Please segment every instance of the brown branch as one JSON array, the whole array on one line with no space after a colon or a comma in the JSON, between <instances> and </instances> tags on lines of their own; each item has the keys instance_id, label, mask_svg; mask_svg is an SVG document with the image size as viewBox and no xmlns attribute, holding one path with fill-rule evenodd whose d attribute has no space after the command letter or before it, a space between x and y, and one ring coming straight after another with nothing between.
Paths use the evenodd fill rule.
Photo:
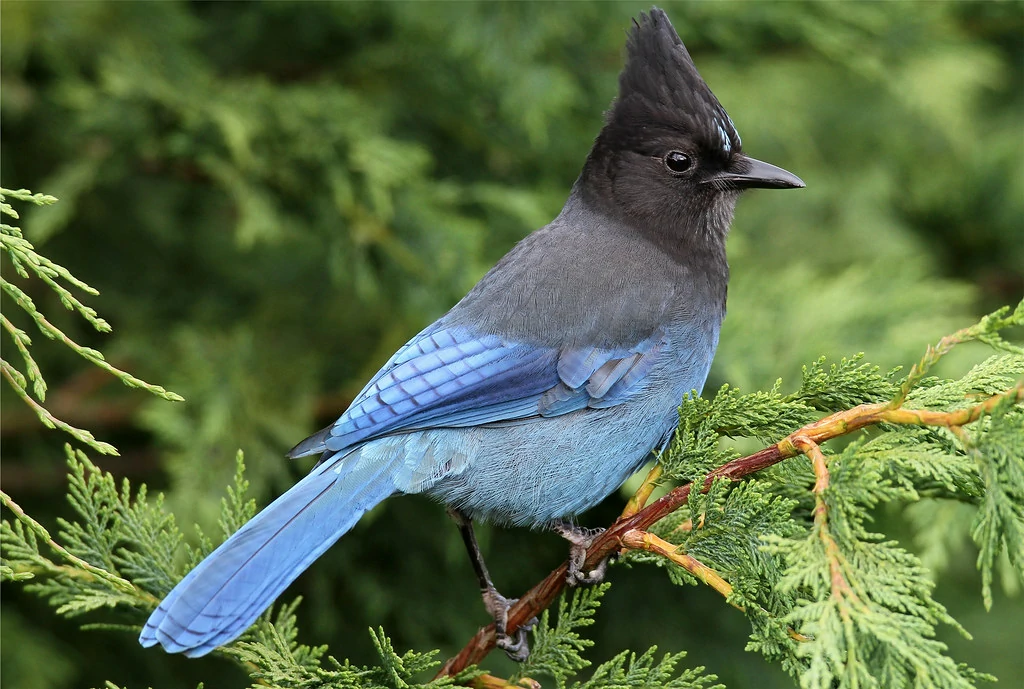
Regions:
<instances>
[{"instance_id":1,"label":"brown branch","mask_svg":"<svg viewBox=\"0 0 1024 689\"><path fill-rule=\"evenodd\" d=\"M779 442L748 456L733 460L712 471L698 487L705 493L716 478L725 478L735 481L802 453L796 444L819 443L880 423L940 426L950 428L973 423L1008 398L1018 402L1024 399L1024 381L1004 393L996 395L977 405L950 412L892 408L888 402L862 405L829 415L798 430ZM582 571L590 571L611 554L625 546L624 539L630 531L644 531L686 503L694 484L690 483L676 488L631 516L621 517L596 539L588 550ZM507 629L512 632L550 606L566 585L567 563L563 563L521 597L509 610ZM479 630L460 652L445 663L437 676L450 676L482 661L495 645L495 628L493 623Z\"/></svg>"},{"instance_id":2,"label":"brown branch","mask_svg":"<svg viewBox=\"0 0 1024 689\"><path fill-rule=\"evenodd\" d=\"M810 458L816 479L813 491L815 502L813 518L829 564L832 595L840 604L840 612L845 620L848 616L844 600L849 596L855 603L857 599L844 573L843 565L845 561L836 542L831 535L828 518L828 508L825 498L825 492L829 489L830 477L826 458L819 445L805 436L797 435L793 440L793 444L804 454Z\"/></svg>"},{"instance_id":3,"label":"brown branch","mask_svg":"<svg viewBox=\"0 0 1024 689\"><path fill-rule=\"evenodd\" d=\"M625 548L643 550L654 553L663 557L678 565L728 599L733 594L733 587L717 572L690 555L680 552L678 547L649 532L636 530L632 530L625 533L622 538L622 543ZM738 609L743 610L742 606L734 605Z\"/></svg>"}]
</instances>

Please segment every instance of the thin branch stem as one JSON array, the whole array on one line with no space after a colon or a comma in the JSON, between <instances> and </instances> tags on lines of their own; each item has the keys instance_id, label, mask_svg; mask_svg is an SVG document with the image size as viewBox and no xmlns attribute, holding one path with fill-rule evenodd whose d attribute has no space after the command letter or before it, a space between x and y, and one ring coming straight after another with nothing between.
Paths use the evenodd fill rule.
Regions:
<instances>
[{"instance_id":1,"label":"thin branch stem","mask_svg":"<svg viewBox=\"0 0 1024 689\"><path fill-rule=\"evenodd\" d=\"M620 517L621 518L627 518L643 509L656 487L663 472L663 465L659 462L653 466L644 479L641 485L627 503Z\"/></svg>"},{"instance_id":2,"label":"thin branch stem","mask_svg":"<svg viewBox=\"0 0 1024 689\"><path fill-rule=\"evenodd\" d=\"M504 679L488 674L484 674L473 679L470 685L475 689L541 689L541 683L531 678L523 678L514 684Z\"/></svg>"},{"instance_id":3,"label":"thin branch stem","mask_svg":"<svg viewBox=\"0 0 1024 689\"><path fill-rule=\"evenodd\" d=\"M23 509L4 492L0 490L0 502L13 512L19 520L32 532L46 543L52 550L77 567L110 584L115 588L127 593L138 594L139 592L130 582L103 569L95 566L69 552L55 541L44 527L25 513Z\"/></svg>"},{"instance_id":4,"label":"thin branch stem","mask_svg":"<svg viewBox=\"0 0 1024 689\"><path fill-rule=\"evenodd\" d=\"M815 500L813 515L814 523L816 528L828 561L832 594L839 604L839 609L844 620L849 616L844 602L849 599L856 603L858 598L849 583L844 571L845 560L837 544L831 534L828 518L828 508L825 495L830 485L830 476L826 458L819 445L805 436L799 435L793 438L793 443L800 451L811 459L812 465L816 480L812 490Z\"/></svg>"},{"instance_id":5,"label":"thin branch stem","mask_svg":"<svg viewBox=\"0 0 1024 689\"><path fill-rule=\"evenodd\" d=\"M733 594L733 587L717 572L690 555L680 552L677 546L648 531L632 530L625 533L622 538L622 545L626 548L636 550L643 550L654 553L663 557L678 565L728 599ZM745 610L742 606L731 604L738 609Z\"/></svg>"},{"instance_id":6,"label":"thin branch stem","mask_svg":"<svg viewBox=\"0 0 1024 689\"><path fill-rule=\"evenodd\" d=\"M11 365L7 361L0 359L0 374L11 386L26 405L34 411L40 420L46 427L65 431L81 442L103 454L118 456L118 451L113 445L96 439L89 431L77 428L57 418L29 395L19 378L21 374Z\"/></svg>"}]
</instances>

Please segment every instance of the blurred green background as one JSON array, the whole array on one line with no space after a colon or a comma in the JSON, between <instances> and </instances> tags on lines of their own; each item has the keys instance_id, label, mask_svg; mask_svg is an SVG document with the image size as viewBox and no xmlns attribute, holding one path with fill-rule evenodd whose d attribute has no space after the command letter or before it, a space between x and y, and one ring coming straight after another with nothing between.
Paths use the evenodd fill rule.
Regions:
<instances>
[{"instance_id":1,"label":"blurred green background","mask_svg":"<svg viewBox=\"0 0 1024 689\"><path fill-rule=\"evenodd\" d=\"M23 226L40 251L102 291L89 301L115 328L103 337L69 314L41 283L23 285L44 312L77 341L101 348L115 364L184 395L186 404L169 404L125 388L56 345L35 338L54 413L120 447L122 457L96 459L114 473L165 491L181 525L212 525L240 447L260 505L282 491L309 467L282 459L292 444L331 421L397 346L452 305L513 243L557 214L616 91L626 29L645 3L329 3L5 2L0 5L2 183L58 196L59 205L26 211ZM861 352L885 368L915 361L927 344L1024 292L1024 3L905 3L699 2L664 4L702 73L741 131L746 152L791 170L808 182L806 191L749 193L740 203L729 247L733 272L728 317L709 386L766 387L779 376L793 389L801 366L823 353L835 357ZM291 588L304 596L302 639L360 663L373 659L367 627L383 624L399 648L457 650L486 619L459 537L437 504L403 497L376 509ZM81 632L14 587L4 587L0 622L4 688L94 687L106 679L134 686L244 686L245 676L220 659L187 660L141 649L126 632ZM659 571L618 568L593 634L597 662L625 648L685 651L732 687L790 686L777 668L742 650L748 629L743 617L706 589L675 589ZM925 553L940 574L938 596L976 637L972 643L946 633L956 657L1017 687L1024 674L1023 603L999 593L993 612L983 612L966 519L950 528L950 551ZM48 431L3 387L3 488L48 526L65 511L61 435ZM483 544L500 590L516 596L565 557L564 542L549 534L483 529ZM914 532L896 505L879 514L880 526L913 543ZM621 509L621 495L584 516L586 525L607 524ZM141 623L111 611L89 620ZM491 658L487 667L508 672L506 660Z\"/></svg>"}]
</instances>

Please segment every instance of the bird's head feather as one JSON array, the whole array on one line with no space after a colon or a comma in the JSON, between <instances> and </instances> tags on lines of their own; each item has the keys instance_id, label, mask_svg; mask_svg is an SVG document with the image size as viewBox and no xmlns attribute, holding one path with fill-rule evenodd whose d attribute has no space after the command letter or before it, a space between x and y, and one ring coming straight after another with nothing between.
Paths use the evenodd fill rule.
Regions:
<instances>
[{"instance_id":1,"label":"bird's head feather","mask_svg":"<svg viewBox=\"0 0 1024 689\"><path fill-rule=\"evenodd\" d=\"M726 160L741 150L742 142L731 119L698 72L690 55L665 13L654 7L649 14L642 13L635 21L627 41L627 61L619 79L619 95L608 114L605 132L625 146L651 128L674 131L690 139L707 155L717 153Z\"/></svg>"},{"instance_id":2,"label":"bird's head feather","mask_svg":"<svg viewBox=\"0 0 1024 689\"><path fill-rule=\"evenodd\" d=\"M627 42L627 60L619 80L619 94L607 113L605 125L595 141L577 186L587 200L646 233L654 232L663 237L688 237L722 246L739 190L707 183L742 159L740 138L729 116L701 77L665 12L655 8L635 20Z\"/></svg>"}]
</instances>

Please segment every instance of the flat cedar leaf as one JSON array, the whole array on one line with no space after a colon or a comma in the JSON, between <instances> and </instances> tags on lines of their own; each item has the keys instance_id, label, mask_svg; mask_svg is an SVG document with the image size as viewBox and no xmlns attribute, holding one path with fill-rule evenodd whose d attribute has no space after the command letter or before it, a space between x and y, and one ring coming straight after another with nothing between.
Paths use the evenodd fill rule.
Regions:
<instances>
[{"instance_id":1,"label":"flat cedar leaf","mask_svg":"<svg viewBox=\"0 0 1024 689\"><path fill-rule=\"evenodd\" d=\"M244 453L239 449L236 454L236 468L232 485L228 487L226 497L221 500L222 509L219 522L225 540L255 516L257 509L255 500L245 496L249 488L249 483L245 477Z\"/></svg>"},{"instance_id":2,"label":"flat cedar leaf","mask_svg":"<svg viewBox=\"0 0 1024 689\"><path fill-rule=\"evenodd\" d=\"M897 369L881 375L879 367L862 362L863 352L848 359L842 358L839 363L827 364L827 358L823 356L808 366L804 366L801 387L797 392L785 398L790 401L802 402L820 411L831 412L852 408L858 405L891 399L897 389L893 379Z\"/></svg>"},{"instance_id":3,"label":"flat cedar leaf","mask_svg":"<svg viewBox=\"0 0 1024 689\"><path fill-rule=\"evenodd\" d=\"M656 657L657 647L652 647L642 654L625 651L597 667L589 681L573 683L572 689L636 689L724 689L724 685L715 683L718 678L712 674L704 674L705 668L701 667L683 670L676 675L676 666L685 657L686 653L666 654L659 661Z\"/></svg>"},{"instance_id":4,"label":"flat cedar leaf","mask_svg":"<svg viewBox=\"0 0 1024 689\"><path fill-rule=\"evenodd\" d=\"M1024 375L1024 354L1016 353L994 354L971 368L969 372L960 378L953 380L929 379L921 386L912 391L908 397L908 406L920 408L957 408L974 405L980 399L1005 391Z\"/></svg>"},{"instance_id":5,"label":"flat cedar leaf","mask_svg":"<svg viewBox=\"0 0 1024 689\"><path fill-rule=\"evenodd\" d=\"M688 394L679 409L680 423L670 444L658 457L663 467L663 480L685 482L703 478L709 471L739 456L735 449L721 447L722 438L751 438L764 443L776 442L797 428L818 418L816 410L801 401L783 398L780 392L781 380L770 391L745 394L726 384L710 399Z\"/></svg>"},{"instance_id":6,"label":"flat cedar leaf","mask_svg":"<svg viewBox=\"0 0 1024 689\"><path fill-rule=\"evenodd\" d=\"M769 538L769 551L782 555L787 565L778 587L794 596L798 603L785 618L789 626L810 638L793 649L803 664L794 668L803 688L819 689L873 686L897 689L901 687L973 687L975 676L948 657L945 645L934 639L936 624L947 624L967 634L930 595L934 585L929 573L915 556L863 527L870 506L900 490L878 473L866 469L859 461L863 450L871 443L855 443L829 462L830 482L823 495L824 512L819 513L806 536L787 539Z\"/></svg>"},{"instance_id":7,"label":"flat cedar leaf","mask_svg":"<svg viewBox=\"0 0 1024 689\"><path fill-rule=\"evenodd\" d=\"M581 656L583 651L592 646L594 642L581 636L577 631L593 624L593 617L600 605L600 599L610 587L610 583L603 583L593 587L573 589L570 593L563 593L559 599L555 626L550 623L550 610L545 610L532 633L531 654L519 668L514 679L543 674L554 678L557 689L564 689L567 679L591 664Z\"/></svg>"},{"instance_id":8,"label":"flat cedar leaf","mask_svg":"<svg viewBox=\"0 0 1024 689\"><path fill-rule=\"evenodd\" d=\"M977 462L986 489L971 529L971 535L979 549L978 566L982 573L983 598L987 609L992 605L991 583L999 552L1005 552L1019 580L1024 582L1024 411L1020 406L1004 403L994 409L985 432L977 435L969 450Z\"/></svg>"}]
</instances>

